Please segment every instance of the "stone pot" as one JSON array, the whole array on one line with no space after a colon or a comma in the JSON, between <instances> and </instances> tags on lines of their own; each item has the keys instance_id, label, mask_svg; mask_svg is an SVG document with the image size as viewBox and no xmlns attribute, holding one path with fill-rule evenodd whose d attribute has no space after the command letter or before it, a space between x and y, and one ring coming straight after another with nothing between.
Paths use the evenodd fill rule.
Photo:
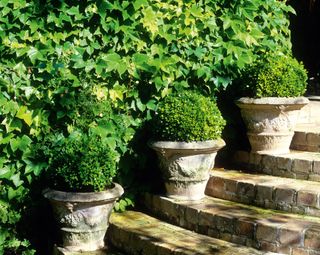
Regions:
<instances>
[{"instance_id":1,"label":"stone pot","mask_svg":"<svg viewBox=\"0 0 320 255\"><path fill-rule=\"evenodd\" d=\"M162 172L166 190L166 194L168 197L180 200L198 200L204 197L204 193L209 177L209 172L214 166L215 158L218 150L225 145L224 140L220 139L218 140L214 140L199 142L179 142L159 141L149 143L150 147L156 151L160 162L160 168Z\"/></svg>"},{"instance_id":2,"label":"stone pot","mask_svg":"<svg viewBox=\"0 0 320 255\"><path fill-rule=\"evenodd\" d=\"M303 97L291 98L285 98L269 97L256 99L244 97L236 101L236 105L241 109L241 114L247 128L247 133L249 141L251 145L251 152L262 154L270 153L275 154L284 154L289 152L290 144L294 134L294 128L297 122L299 116L299 112L302 107L308 104L309 100Z\"/></svg>"},{"instance_id":3,"label":"stone pot","mask_svg":"<svg viewBox=\"0 0 320 255\"><path fill-rule=\"evenodd\" d=\"M44 190L43 194L50 202L53 208L55 218L60 228L62 239L62 248L69 252L73 252L82 251L86 252L98 250L105 246L104 239L109 223L109 218L115 202L123 193L123 188L118 184L114 183L114 188L100 192L66 192L49 189Z\"/></svg>"}]
</instances>

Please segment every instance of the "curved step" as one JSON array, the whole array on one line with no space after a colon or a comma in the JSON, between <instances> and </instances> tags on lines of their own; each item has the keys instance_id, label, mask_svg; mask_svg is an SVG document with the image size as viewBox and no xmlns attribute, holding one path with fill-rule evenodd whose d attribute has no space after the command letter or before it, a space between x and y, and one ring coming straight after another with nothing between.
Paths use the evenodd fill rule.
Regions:
<instances>
[{"instance_id":1,"label":"curved step","mask_svg":"<svg viewBox=\"0 0 320 255\"><path fill-rule=\"evenodd\" d=\"M257 174L240 172L240 171L217 169L213 169L206 189L206 195L237 202L254 205L269 209L275 209L284 211L312 216L320 216L320 184L316 182L293 179Z\"/></svg>"},{"instance_id":2,"label":"curved step","mask_svg":"<svg viewBox=\"0 0 320 255\"><path fill-rule=\"evenodd\" d=\"M113 245L125 251L129 254L154 255L225 255L250 255L275 254L273 253L266 253L250 248L234 244L202 235L196 233L164 222L140 212L130 211L122 213L112 213L110 220L110 226L108 232L109 239Z\"/></svg>"},{"instance_id":3,"label":"curved step","mask_svg":"<svg viewBox=\"0 0 320 255\"><path fill-rule=\"evenodd\" d=\"M250 246L262 250L287 254L320 254L320 218L297 215L285 213L281 213L271 210L264 209L210 197L206 197L198 201L177 201L161 196L146 194L144 202L149 211L160 217L180 226L212 237L243 245Z\"/></svg>"}]
</instances>

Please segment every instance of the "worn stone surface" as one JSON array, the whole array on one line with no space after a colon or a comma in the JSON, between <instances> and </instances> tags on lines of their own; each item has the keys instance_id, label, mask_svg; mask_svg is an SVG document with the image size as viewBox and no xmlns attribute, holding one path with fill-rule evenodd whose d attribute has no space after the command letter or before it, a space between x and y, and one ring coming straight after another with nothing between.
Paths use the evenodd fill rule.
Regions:
<instances>
[{"instance_id":1,"label":"worn stone surface","mask_svg":"<svg viewBox=\"0 0 320 255\"><path fill-rule=\"evenodd\" d=\"M252 170L265 174L289 178L307 180L320 181L320 152L291 151L290 153L278 155L270 154L264 154L257 157L257 153L252 153L240 151L242 152L235 152L234 163L243 169Z\"/></svg>"},{"instance_id":2,"label":"worn stone surface","mask_svg":"<svg viewBox=\"0 0 320 255\"><path fill-rule=\"evenodd\" d=\"M239 245L234 244L202 235L196 233L161 221L140 212L127 211L127 212L118 214L114 213L111 217L110 222L110 227L108 231L109 239L113 245L122 249L131 254L156 255L213 255L253 255L272 254ZM230 239L234 241L233 236L230 235Z\"/></svg>"},{"instance_id":3,"label":"worn stone surface","mask_svg":"<svg viewBox=\"0 0 320 255\"><path fill-rule=\"evenodd\" d=\"M284 178L266 175L245 173L237 171L220 169L213 169L211 172L211 176L207 185L206 194L215 197L232 201L255 205L265 208L272 209L277 209L289 212L303 214L313 216L320 216L320 187L318 182ZM236 188L229 188L231 187L238 187Z\"/></svg>"},{"instance_id":4,"label":"worn stone surface","mask_svg":"<svg viewBox=\"0 0 320 255\"><path fill-rule=\"evenodd\" d=\"M320 250L320 218L314 217L309 217L283 213L240 204L214 198L208 197L196 202L183 202L161 197L159 199L165 199L175 205L174 208L178 209L185 212L184 218L186 223L184 227L194 231L231 242L244 244L264 250L288 254L293 254L293 250L307 252ZM171 220L164 215L166 215L162 208L155 211L153 205L148 205L153 214L157 215L164 219Z\"/></svg>"}]
</instances>

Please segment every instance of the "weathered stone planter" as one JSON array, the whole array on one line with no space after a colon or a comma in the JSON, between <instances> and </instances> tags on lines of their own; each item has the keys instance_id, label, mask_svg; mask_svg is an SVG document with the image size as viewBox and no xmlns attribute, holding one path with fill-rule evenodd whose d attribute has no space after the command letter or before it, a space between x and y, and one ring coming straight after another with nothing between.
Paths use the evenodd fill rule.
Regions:
<instances>
[{"instance_id":1,"label":"weathered stone planter","mask_svg":"<svg viewBox=\"0 0 320 255\"><path fill-rule=\"evenodd\" d=\"M115 183L112 189L100 192L76 193L78 192L65 192L49 189L45 190L43 193L44 197L50 200L51 205L52 205L55 217L61 231L62 241L62 246L67 252L86 251L93 251L101 249L105 246L104 239L109 223L109 219L114 203L123 193L123 189L120 185Z\"/></svg>"},{"instance_id":2,"label":"weathered stone planter","mask_svg":"<svg viewBox=\"0 0 320 255\"><path fill-rule=\"evenodd\" d=\"M199 142L175 142L159 141L150 143L150 147L156 151L158 155L160 163L160 168L162 172L164 181L165 181L166 193L168 197L181 200L197 200L203 198L206 185L209 178L209 171L213 168L217 151L225 145L224 141L220 139L221 140L214 140Z\"/></svg>"},{"instance_id":3,"label":"weathered stone planter","mask_svg":"<svg viewBox=\"0 0 320 255\"><path fill-rule=\"evenodd\" d=\"M294 134L294 130L299 114L299 110L309 102L307 98L302 97L292 98L283 98L269 97L257 99L244 97L236 101L237 106L240 107L242 117L246 125L248 138L251 145L251 151L253 152L262 154L267 153L272 153L277 154L288 153L291 141Z\"/></svg>"}]
</instances>

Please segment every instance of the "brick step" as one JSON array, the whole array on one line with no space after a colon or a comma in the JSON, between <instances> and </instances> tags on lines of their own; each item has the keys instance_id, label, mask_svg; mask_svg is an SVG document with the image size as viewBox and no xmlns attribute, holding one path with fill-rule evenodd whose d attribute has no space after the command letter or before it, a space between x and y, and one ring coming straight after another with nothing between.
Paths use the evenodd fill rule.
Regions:
<instances>
[{"instance_id":1,"label":"brick step","mask_svg":"<svg viewBox=\"0 0 320 255\"><path fill-rule=\"evenodd\" d=\"M320 152L320 124L299 124L295 129L295 133L290 147L295 150L314 152Z\"/></svg>"},{"instance_id":2,"label":"brick step","mask_svg":"<svg viewBox=\"0 0 320 255\"><path fill-rule=\"evenodd\" d=\"M264 208L281 210L283 211L302 214L312 216L320 216L320 184L316 182L300 180L257 174L251 174L235 171L220 169L214 169L211 174L206 190L206 195L236 202L259 206Z\"/></svg>"},{"instance_id":3,"label":"brick step","mask_svg":"<svg viewBox=\"0 0 320 255\"><path fill-rule=\"evenodd\" d=\"M252 153L245 151L237 151L234 156L234 162L239 168L265 174L289 178L305 180L316 181L320 182L320 152L313 152L291 151L290 153L278 155L270 154L263 154Z\"/></svg>"},{"instance_id":4,"label":"brick step","mask_svg":"<svg viewBox=\"0 0 320 255\"><path fill-rule=\"evenodd\" d=\"M177 201L161 196L146 194L144 202L150 212L172 223L208 236L266 251L275 252L293 255L299 254L320 255L320 218L279 212L246 205L210 197L206 197L198 201Z\"/></svg>"},{"instance_id":5,"label":"brick step","mask_svg":"<svg viewBox=\"0 0 320 255\"><path fill-rule=\"evenodd\" d=\"M137 255L222 255L249 255L276 254L274 253L267 253L250 248L205 236L164 222L140 212L130 211L122 213L112 213L110 220L110 224L108 232L108 237L112 244L130 254Z\"/></svg>"}]
</instances>

